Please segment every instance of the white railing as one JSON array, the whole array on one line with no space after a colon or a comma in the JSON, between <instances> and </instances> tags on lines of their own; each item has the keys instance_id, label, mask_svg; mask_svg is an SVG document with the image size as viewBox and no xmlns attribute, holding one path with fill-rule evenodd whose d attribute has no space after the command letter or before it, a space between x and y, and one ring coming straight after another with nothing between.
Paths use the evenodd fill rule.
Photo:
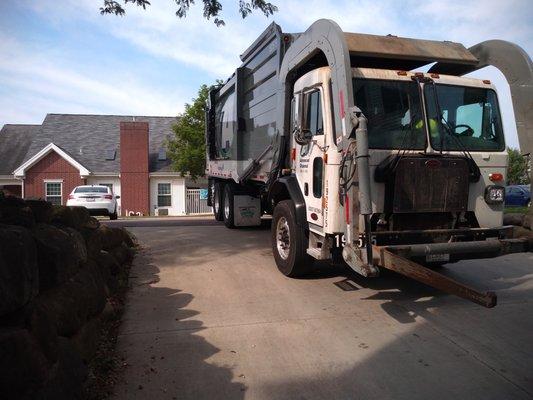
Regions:
<instances>
[{"instance_id":1,"label":"white railing","mask_svg":"<svg viewBox=\"0 0 533 400\"><path fill-rule=\"evenodd\" d=\"M212 208L207 205L207 189L186 189L186 213L189 215L212 214Z\"/></svg>"}]
</instances>

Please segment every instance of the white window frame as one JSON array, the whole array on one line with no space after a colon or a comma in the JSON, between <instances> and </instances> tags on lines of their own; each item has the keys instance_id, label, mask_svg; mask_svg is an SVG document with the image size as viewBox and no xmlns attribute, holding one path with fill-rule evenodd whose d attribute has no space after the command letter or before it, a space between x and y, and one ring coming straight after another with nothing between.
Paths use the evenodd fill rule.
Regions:
<instances>
[{"instance_id":1,"label":"white window frame","mask_svg":"<svg viewBox=\"0 0 533 400\"><path fill-rule=\"evenodd\" d=\"M63 181L62 179L60 180L44 180L44 188L45 200L48 201L48 198L55 198L59 197L60 201L59 204L63 206ZM48 195L48 184L59 184L60 191L60 195Z\"/></svg>"},{"instance_id":2,"label":"white window frame","mask_svg":"<svg viewBox=\"0 0 533 400\"><path fill-rule=\"evenodd\" d=\"M171 208L172 206L172 184L169 182L158 182L157 185L157 208ZM161 206L159 202L159 197L161 196L165 196L170 198L170 203L169 205ZM162 185L168 185L170 190L168 194L160 194L159 191L159 186Z\"/></svg>"}]
</instances>

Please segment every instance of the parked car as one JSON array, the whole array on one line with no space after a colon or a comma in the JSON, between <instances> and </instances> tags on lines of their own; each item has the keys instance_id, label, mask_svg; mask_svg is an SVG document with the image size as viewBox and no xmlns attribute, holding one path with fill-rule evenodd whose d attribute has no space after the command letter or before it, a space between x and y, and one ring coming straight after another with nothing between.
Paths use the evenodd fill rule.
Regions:
<instances>
[{"instance_id":1,"label":"parked car","mask_svg":"<svg viewBox=\"0 0 533 400\"><path fill-rule=\"evenodd\" d=\"M113 194L112 190L108 186L94 185L86 185L82 186L78 186L68 195L67 206L81 206L86 207L91 215L108 216L112 220L117 220L117 201L120 197Z\"/></svg>"},{"instance_id":2,"label":"parked car","mask_svg":"<svg viewBox=\"0 0 533 400\"><path fill-rule=\"evenodd\" d=\"M531 204L531 200L530 185L510 185L505 188L505 206L529 207Z\"/></svg>"}]
</instances>

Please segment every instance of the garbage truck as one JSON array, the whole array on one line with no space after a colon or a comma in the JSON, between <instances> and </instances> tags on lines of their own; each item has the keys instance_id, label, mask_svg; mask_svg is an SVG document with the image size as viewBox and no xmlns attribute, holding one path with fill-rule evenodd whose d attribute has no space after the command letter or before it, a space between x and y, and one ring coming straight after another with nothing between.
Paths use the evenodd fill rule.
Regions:
<instances>
[{"instance_id":1,"label":"garbage truck","mask_svg":"<svg viewBox=\"0 0 533 400\"><path fill-rule=\"evenodd\" d=\"M503 72L510 84L520 141L524 149L533 144L531 125L532 96L531 59L518 45L498 40L484 42L468 49L459 43L344 32L334 21L322 19L315 22L304 33L286 34L273 22L240 56L242 63L225 83L210 89L206 111L206 135L208 190L208 205L212 206L215 219L230 228L260 225L263 214L272 215L271 230L272 251L278 269L288 277L300 277L312 270L315 259L343 262L364 277L378 277L381 269L389 269L449 293L457 295L487 307L496 306L496 294L470 287L439 273L435 267L465 259L496 257L504 254L530 251L533 247L531 239L513 237L512 227L503 226L504 191L507 163L506 145L497 90L492 82L463 76L488 65L494 65Z\"/></svg>"}]
</instances>

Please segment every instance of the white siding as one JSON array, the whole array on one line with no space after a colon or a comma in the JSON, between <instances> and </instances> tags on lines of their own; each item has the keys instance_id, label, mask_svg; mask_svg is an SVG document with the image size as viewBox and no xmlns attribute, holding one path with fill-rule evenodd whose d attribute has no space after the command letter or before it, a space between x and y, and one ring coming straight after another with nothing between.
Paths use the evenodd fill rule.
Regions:
<instances>
[{"instance_id":1,"label":"white siding","mask_svg":"<svg viewBox=\"0 0 533 400\"><path fill-rule=\"evenodd\" d=\"M0 186L9 185L22 185L22 181L18 179L12 178L14 179L8 179L0 178Z\"/></svg>"},{"instance_id":2,"label":"white siding","mask_svg":"<svg viewBox=\"0 0 533 400\"><path fill-rule=\"evenodd\" d=\"M106 177L104 176L100 177L96 176L92 176L87 178L87 185L113 184L113 191L116 196L121 196L121 185L119 177ZM118 209L117 210L118 215L121 215L121 199L117 199L117 205Z\"/></svg>"},{"instance_id":3,"label":"white siding","mask_svg":"<svg viewBox=\"0 0 533 400\"><path fill-rule=\"evenodd\" d=\"M185 179L177 177L150 177L150 215L155 215L155 209L157 208L158 194L158 183L170 183L171 187L171 207L160 207L163 208L168 209L168 215L185 215Z\"/></svg>"}]
</instances>

